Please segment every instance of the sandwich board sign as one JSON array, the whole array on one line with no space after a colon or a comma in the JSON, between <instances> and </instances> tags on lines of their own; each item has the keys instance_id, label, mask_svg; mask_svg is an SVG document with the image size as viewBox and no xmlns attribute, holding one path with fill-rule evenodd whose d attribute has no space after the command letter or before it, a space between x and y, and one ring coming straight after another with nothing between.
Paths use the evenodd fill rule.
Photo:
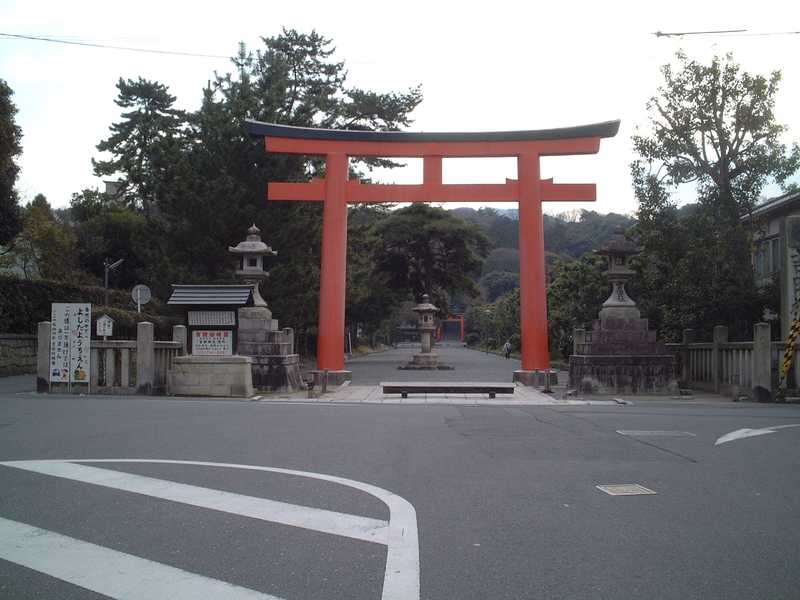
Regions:
<instances>
[{"instance_id":1,"label":"sandwich board sign","mask_svg":"<svg viewBox=\"0 0 800 600\"><path fill-rule=\"evenodd\" d=\"M51 310L50 383L90 383L91 311L91 304L85 303L53 303Z\"/></svg>"}]
</instances>

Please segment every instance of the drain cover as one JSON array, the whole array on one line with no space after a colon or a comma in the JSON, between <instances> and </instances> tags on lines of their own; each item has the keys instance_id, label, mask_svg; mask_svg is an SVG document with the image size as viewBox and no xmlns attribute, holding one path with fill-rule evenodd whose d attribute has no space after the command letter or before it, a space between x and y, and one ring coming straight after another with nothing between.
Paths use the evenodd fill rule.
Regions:
<instances>
[{"instance_id":1,"label":"drain cover","mask_svg":"<svg viewBox=\"0 0 800 600\"><path fill-rule=\"evenodd\" d=\"M658 493L654 491L638 484L607 484L594 486L609 495L616 496L643 495L652 495Z\"/></svg>"},{"instance_id":2,"label":"drain cover","mask_svg":"<svg viewBox=\"0 0 800 600\"><path fill-rule=\"evenodd\" d=\"M620 435L638 437L696 437L696 434L684 431L674 431L652 430L619 430L615 431Z\"/></svg>"}]
</instances>

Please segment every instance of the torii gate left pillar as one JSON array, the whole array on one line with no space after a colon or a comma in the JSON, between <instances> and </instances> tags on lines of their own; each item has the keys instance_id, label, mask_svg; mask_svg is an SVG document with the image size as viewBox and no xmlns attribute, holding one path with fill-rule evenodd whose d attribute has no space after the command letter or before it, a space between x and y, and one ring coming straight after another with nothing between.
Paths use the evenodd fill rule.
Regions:
<instances>
[{"instance_id":1,"label":"torii gate left pillar","mask_svg":"<svg viewBox=\"0 0 800 600\"><path fill-rule=\"evenodd\" d=\"M269 182L267 195L269 200L324 201L318 350L317 367L346 376L344 369L344 331L347 237L347 204L352 203L455 202L517 202L519 207L522 368L520 380L530 383L534 371L549 368L548 336L542 207L542 201L595 201L595 184L558 184L540 178L540 157L598 153L601 138L615 136L620 121L549 130L478 133L420 133L331 130L286 126L247 120L247 129L252 136L264 137L267 152L326 156L326 177L306 183ZM423 158L423 185L362 184L356 180L348 180L349 156L419 157ZM508 180L503 184L442 184L442 159L446 157L497 157L516 156L518 165L518 180Z\"/></svg>"}]
</instances>

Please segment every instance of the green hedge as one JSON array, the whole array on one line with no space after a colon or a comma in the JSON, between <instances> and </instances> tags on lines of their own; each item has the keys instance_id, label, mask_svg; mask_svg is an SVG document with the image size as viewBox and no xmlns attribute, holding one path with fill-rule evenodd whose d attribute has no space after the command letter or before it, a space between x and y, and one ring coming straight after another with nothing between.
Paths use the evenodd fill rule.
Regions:
<instances>
[{"instance_id":1,"label":"green hedge","mask_svg":"<svg viewBox=\"0 0 800 600\"><path fill-rule=\"evenodd\" d=\"M37 322L50 320L52 302L85 302L93 304L93 319L102 314L107 314L115 321L114 338L120 339L125 338L131 339L135 337L136 323L142 321L154 322L158 339L169 339L172 325L182 323L181 317L159 302L152 301L145 306L147 312L138 313L133 309L133 302L129 293L118 290L108 290L109 306L104 306L105 289L99 287L78 285L62 282L43 280L26 280L0 274L0 333L36 333Z\"/></svg>"}]
</instances>

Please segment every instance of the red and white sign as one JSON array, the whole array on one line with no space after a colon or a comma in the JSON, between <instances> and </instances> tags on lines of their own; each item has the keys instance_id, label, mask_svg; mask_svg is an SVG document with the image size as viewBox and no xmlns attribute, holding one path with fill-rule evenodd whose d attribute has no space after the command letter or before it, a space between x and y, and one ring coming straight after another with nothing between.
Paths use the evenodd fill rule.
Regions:
<instances>
[{"instance_id":1,"label":"red and white sign","mask_svg":"<svg viewBox=\"0 0 800 600\"><path fill-rule=\"evenodd\" d=\"M216 330L194 330L192 333L192 355L233 355L232 340L233 335L232 331Z\"/></svg>"}]
</instances>

